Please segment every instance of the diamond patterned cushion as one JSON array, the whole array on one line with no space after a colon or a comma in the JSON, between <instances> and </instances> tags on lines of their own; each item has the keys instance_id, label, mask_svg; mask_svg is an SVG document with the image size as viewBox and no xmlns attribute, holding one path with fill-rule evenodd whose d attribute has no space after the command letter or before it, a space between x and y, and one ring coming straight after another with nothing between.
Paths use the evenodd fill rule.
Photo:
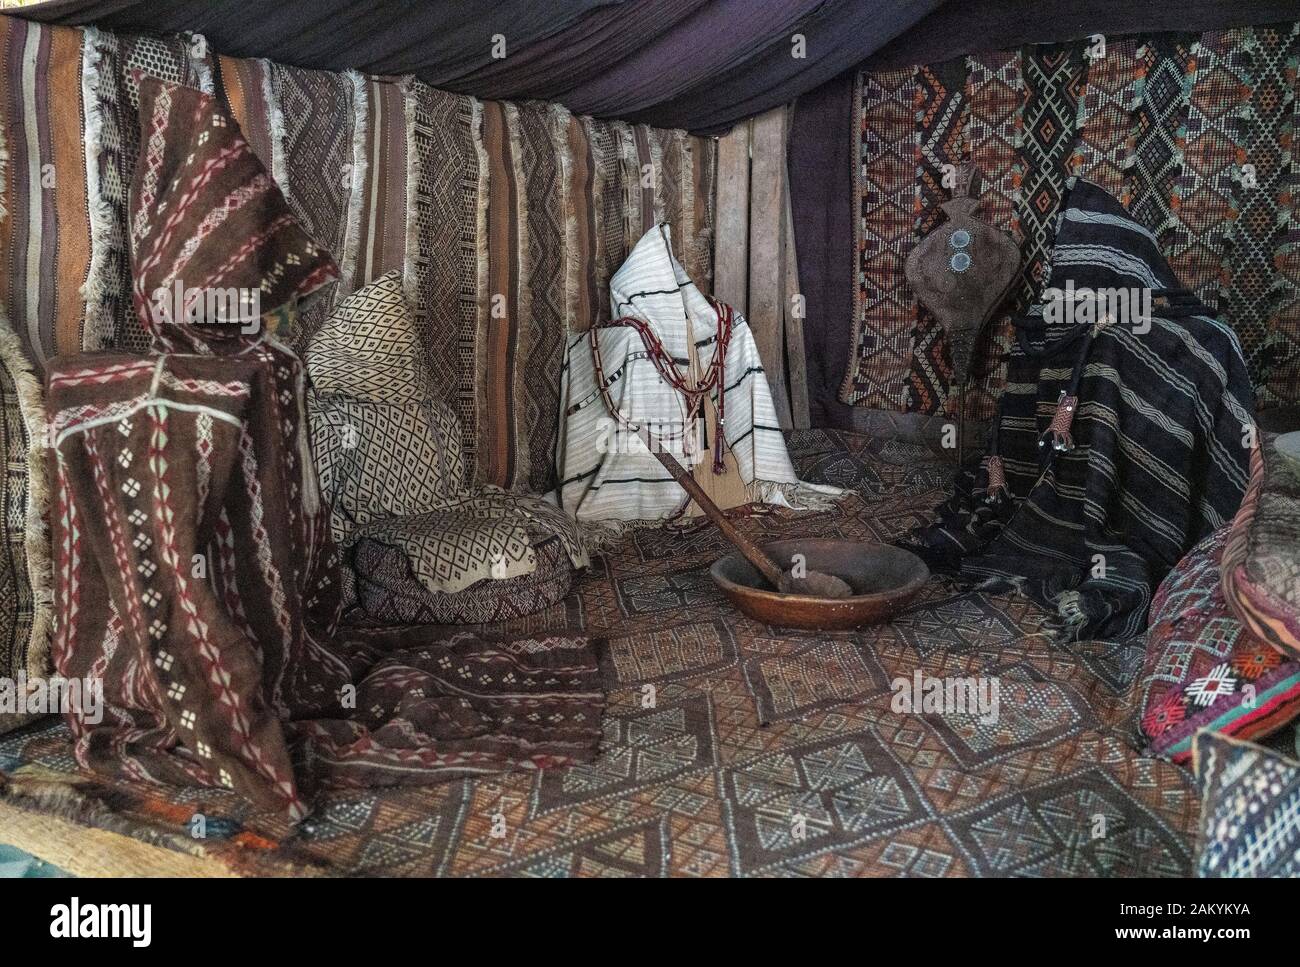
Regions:
<instances>
[{"instance_id":1,"label":"diamond patterned cushion","mask_svg":"<svg viewBox=\"0 0 1300 967\"><path fill-rule=\"evenodd\" d=\"M1150 615L1145 670L1141 681L1140 740L1150 753L1184 763L1191 757L1192 737L1202 728L1243 738L1264 736L1300 715L1300 663L1288 660L1242 625L1226 604L1218 575L1228 533L1226 526L1199 544L1171 572L1156 593Z\"/></svg>"},{"instance_id":2,"label":"diamond patterned cushion","mask_svg":"<svg viewBox=\"0 0 1300 967\"><path fill-rule=\"evenodd\" d=\"M309 397L309 412L319 476L332 504L333 540L343 544L355 528L389 518L417 515L444 507L448 495L463 491L465 474L459 423L450 408L432 399L399 405L378 405L345 397Z\"/></svg>"},{"instance_id":3,"label":"diamond patterned cushion","mask_svg":"<svg viewBox=\"0 0 1300 967\"><path fill-rule=\"evenodd\" d=\"M505 599L515 593L510 580L535 573L539 566L538 544L557 539L568 557L562 573L542 575L548 589L567 590L573 569L589 562L573 520L539 498L509 494L496 488L468 489L459 421L449 405L434 398L402 290L400 272L379 278L346 300L312 338L305 353L314 388L308 402L315 458L323 491L330 502L332 537L347 550L363 539L384 547L386 555L353 553L353 563L361 592L381 581L366 572L372 566L392 571L390 550L406 557L400 574L417 582L430 597L429 613L507 613ZM397 597L419 596L419 589L398 587ZM448 597L472 589L471 600L455 601ZM531 594L531 600L552 603L544 594Z\"/></svg>"},{"instance_id":4,"label":"diamond patterned cushion","mask_svg":"<svg viewBox=\"0 0 1300 967\"><path fill-rule=\"evenodd\" d=\"M542 499L488 489L450 501L442 508L418 515L388 518L359 529L356 534L402 549L409 557L413 574L432 592L458 592L483 579L499 582L533 572L537 566L535 547L540 541L555 538L563 544L573 565L585 566L588 559L572 519Z\"/></svg>"},{"instance_id":5,"label":"diamond patterned cushion","mask_svg":"<svg viewBox=\"0 0 1300 967\"><path fill-rule=\"evenodd\" d=\"M344 300L311 338L306 350L306 363L316 392L324 396L345 395L355 399L388 404L419 403L432 395L430 380L416 336L415 323L403 292L401 272L395 270L373 281Z\"/></svg>"},{"instance_id":6,"label":"diamond patterned cushion","mask_svg":"<svg viewBox=\"0 0 1300 967\"><path fill-rule=\"evenodd\" d=\"M1219 878L1300 876L1300 763L1249 743L1245 743L1202 731L1195 740L1195 768L1203 799L1201 849L1197 865L1198 876Z\"/></svg>"},{"instance_id":7,"label":"diamond patterned cushion","mask_svg":"<svg viewBox=\"0 0 1300 967\"><path fill-rule=\"evenodd\" d=\"M354 565L358 573L357 592L361 609L373 620L389 624L480 624L504 621L541 611L563 599L570 591L574 569L563 542L557 538L547 538L528 550L536 562L533 572L509 578L481 580L456 593L433 592L413 573L408 554L400 548L362 537L356 544Z\"/></svg>"},{"instance_id":8,"label":"diamond patterned cushion","mask_svg":"<svg viewBox=\"0 0 1300 967\"><path fill-rule=\"evenodd\" d=\"M1277 435L1265 433L1252 455L1251 479L1240 510L1234 519L1223 557L1221 571L1225 597L1233 612L1259 637L1289 657L1300 661L1300 464L1284 455Z\"/></svg>"}]
</instances>

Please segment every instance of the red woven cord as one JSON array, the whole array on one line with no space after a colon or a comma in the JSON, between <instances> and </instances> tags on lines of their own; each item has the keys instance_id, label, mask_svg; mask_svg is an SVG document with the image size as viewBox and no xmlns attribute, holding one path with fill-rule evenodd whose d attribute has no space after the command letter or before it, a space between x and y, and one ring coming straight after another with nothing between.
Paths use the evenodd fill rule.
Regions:
<instances>
[{"instance_id":1,"label":"red woven cord","mask_svg":"<svg viewBox=\"0 0 1300 967\"><path fill-rule=\"evenodd\" d=\"M1053 448L1058 451L1068 451L1074 449L1074 443L1071 433L1072 422L1078 406L1078 396L1067 395L1065 391L1061 391L1057 406L1047 432L1053 436Z\"/></svg>"},{"instance_id":2,"label":"red woven cord","mask_svg":"<svg viewBox=\"0 0 1300 967\"><path fill-rule=\"evenodd\" d=\"M633 426L617 408L609 394L597 334L598 329L628 326L638 333L649 358L662 378L685 398L687 427L691 426L697 418L707 394L717 387L718 428L715 434L713 472L717 474L725 473L724 446L725 408L725 360L733 323L733 311L730 306L708 298L718 319L714 357L697 384L691 385L666 351L650 323L633 317L622 317L593 325L589 331L589 341L598 388L608 411L624 427L635 432L638 428ZM687 445L690 432L684 432L682 444Z\"/></svg>"},{"instance_id":3,"label":"red woven cord","mask_svg":"<svg viewBox=\"0 0 1300 967\"><path fill-rule=\"evenodd\" d=\"M987 458L987 481L986 492L988 497L992 498L1000 494L1007 494L1008 490L1002 458L998 455L992 455Z\"/></svg>"}]
</instances>

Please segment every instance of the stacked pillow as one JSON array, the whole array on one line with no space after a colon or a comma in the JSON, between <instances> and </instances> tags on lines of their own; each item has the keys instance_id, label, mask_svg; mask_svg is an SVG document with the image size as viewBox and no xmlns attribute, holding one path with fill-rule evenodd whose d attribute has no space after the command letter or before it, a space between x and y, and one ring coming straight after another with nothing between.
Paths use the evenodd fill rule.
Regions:
<instances>
[{"instance_id":1,"label":"stacked pillow","mask_svg":"<svg viewBox=\"0 0 1300 967\"><path fill-rule=\"evenodd\" d=\"M510 617L544 608L567 595L574 570L589 563L573 520L540 498L508 493L496 488L469 489L459 421L449 405L436 399L398 271L375 280L343 301L312 337L305 352L313 389L309 407L315 457L323 491L332 506L331 527L335 541L345 548L354 569L357 600L370 619L395 624L419 622L472 623Z\"/></svg>"},{"instance_id":2,"label":"stacked pillow","mask_svg":"<svg viewBox=\"0 0 1300 967\"><path fill-rule=\"evenodd\" d=\"M1280 652L1300 661L1300 461L1285 454L1287 442L1294 453L1299 432L1281 436L1264 433L1252 457L1251 478L1243 503L1233 523L1224 553L1221 571L1225 597L1234 614L1258 637L1267 642Z\"/></svg>"},{"instance_id":3,"label":"stacked pillow","mask_svg":"<svg viewBox=\"0 0 1300 967\"><path fill-rule=\"evenodd\" d=\"M1193 737L1204 728L1240 738L1263 737L1300 715L1300 663L1287 657L1256 635L1238 619L1225 599L1219 573L1231 529L1225 526L1195 547L1164 580L1153 599L1147 641L1146 662L1140 685L1140 739L1147 752L1182 763L1191 759Z\"/></svg>"}]
</instances>

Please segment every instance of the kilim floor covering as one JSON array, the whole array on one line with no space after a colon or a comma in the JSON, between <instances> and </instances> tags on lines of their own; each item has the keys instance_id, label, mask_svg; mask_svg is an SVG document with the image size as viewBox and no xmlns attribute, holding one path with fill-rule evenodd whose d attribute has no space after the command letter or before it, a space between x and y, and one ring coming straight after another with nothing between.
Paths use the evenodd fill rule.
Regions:
<instances>
[{"instance_id":1,"label":"kilim floor covering","mask_svg":"<svg viewBox=\"0 0 1300 967\"><path fill-rule=\"evenodd\" d=\"M715 528L691 532L641 531L595 562L568 600L520 625L580 627L609 639L613 681L601 758L579 768L507 775L422 789L339 792L320 797L315 814L297 831L259 826L239 798L219 791L102 785L75 774L64 725L52 720L0 738L0 788L7 804L201 858L241 874L614 876L839 875L979 876L1189 875L1198 805L1189 773L1135 752L1129 738L1129 696L1113 694L1074 652L1059 649L1038 632L1043 612L1023 598L959 591L937 576L907 611L889 624L852 633L793 633L742 618L711 586L707 565L726 549ZM744 526L766 536L818 535L888 541L926 520L942 495L946 471L922 448L824 431L804 431L791 438L792 453L803 477L856 491L834 512L750 517ZM891 711L891 681L923 676L996 676L1000 683L1000 719L987 726L975 715L904 714Z\"/></svg>"}]
</instances>

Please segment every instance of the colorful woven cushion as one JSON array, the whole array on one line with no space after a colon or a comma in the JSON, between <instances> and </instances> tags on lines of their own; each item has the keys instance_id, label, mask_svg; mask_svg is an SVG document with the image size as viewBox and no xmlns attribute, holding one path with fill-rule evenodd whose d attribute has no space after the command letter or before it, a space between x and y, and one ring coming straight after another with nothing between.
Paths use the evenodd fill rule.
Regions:
<instances>
[{"instance_id":1,"label":"colorful woven cushion","mask_svg":"<svg viewBox=\"0 0 1300 967\"><path fill-rule=\"evenodd\" d=\"M357 399L381 403L412 403L428 399L432 394L431 383L416 334L415 322L403 292L402 272L393 271L373 281L344 300L313 335L306 351L306 362L316 392L322 395L342 394Z\"/></svg>"},{"instance_id":2,"label":"colorful woven cushion","mask_svg":"<svg viewBox=\"0 0 1300 967\"><path fill-rule=\"evenodd\" d=\"M139 76L140 112L143 142L131 189L129 226L132 246L133 299L137 313L161 352L230 352L263 332L266 322L293 310L299 302L339 277L331 255L309 236L291 212L282 192L245 140L237 123L216 98L195 89Z\"/></svg>"},{"instance_id":3,"label":"colorful woven cushion","mask_svg":"<svg viewBox=\"0 0 1300 967\"><path fill-rule=\"evenodd\" d=\"M1202 796L1201 847L1197 865L1198 876L1221 878L1254 877L1300 877L1300 763L1246 742L1202 732L1195 739L1195 769Z\"/></svg>"},{"instance_id":4,"label":"colorful woven cushion","mask_svg":"<svg viewBox=\"0 0 1300 967\"><path fill-rule=\"evenodd\" d=\"M1190 758L1192 737L1203 728L1243 738L1262 736L1300 715L1300 663L1290 661L1246 629L1226 605L1218 578L1228 530L1226 526L1200 543L1172 571L1158 589L1151 608L1144 673L1140 685L1141 705L1140 734L1149 753L1184 763Z\"/></svg>"},{"instance_id":5,"label":"colorful woven cushion","mask_svg":"<svg viewBox=\"0 0 1300 967\"><path fill-rule=\"evenodd\" d=\"M364 537L356 543L353 565L355 570L359 605L369 618L385 624L480 624L504 621L540 611L562 600L569 592L575 571L565 545L557 538L544 539L532 550L536 565L531 573L503 580L483 579L458 592L450 594L430 591L413 573L408 555L403 549Z\"/></svg>"},{"instance_id":6,"label":"colorful woven cushion","mask_svg":"<svg viewBox=\"0 0 1300 967\"><path fill-rule=\"evenodd\" d=\"M1236 615L1257 636L1290 657L1300 660L1300 464L1282 453L1277 435L1264 433L1252 455L1251 478L1243 504L1233 522L1222 560L1221 574L1226 600Z\"/></svg>"}]
</instances>

